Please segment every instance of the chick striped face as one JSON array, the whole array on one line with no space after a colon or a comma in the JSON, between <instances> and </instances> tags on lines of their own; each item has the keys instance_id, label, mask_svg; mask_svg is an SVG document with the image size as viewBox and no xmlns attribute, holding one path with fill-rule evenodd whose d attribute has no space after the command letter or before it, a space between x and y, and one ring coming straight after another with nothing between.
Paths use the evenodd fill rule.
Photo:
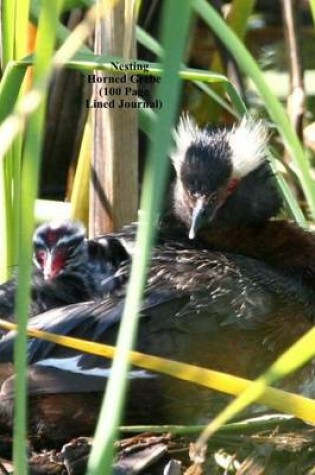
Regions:
<instances>
[{"instance_id":1,"label":"chick striped face","mask_svg":"<svg viewBox=\"0 0 315 475\"><path fill-rule=\"evenodd\" d=\"M33 260L35 265L43 274L45 280L54 279L69 269L73 269L81 264L85 250L85 232L84 228L81 224L68 221L62 222L54 222L42 225L35 231L33 238L33 249L34 247Z\"/></svg>"}]
</instances>

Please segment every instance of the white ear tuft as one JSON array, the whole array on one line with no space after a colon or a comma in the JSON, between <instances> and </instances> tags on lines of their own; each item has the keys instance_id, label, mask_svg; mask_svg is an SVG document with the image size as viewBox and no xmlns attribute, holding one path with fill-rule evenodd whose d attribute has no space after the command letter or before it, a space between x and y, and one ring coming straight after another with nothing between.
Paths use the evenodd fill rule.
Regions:
<instances>
[{"instance_id":1,"label":"white ear tuft","mask_svg":"<svg viewBox=\"0 0 315 475\"><path fill-rule=\"evenodd\" d=\"M229 143L232 150L233 175L239 178L242 178L255 169L266 160L267 152L267 140L268 136L266 128L261 121L256 121L248 117L242 119L241 123L233 128L231 132L228 136Z\"/></svg>"},{"instance_id":2,"label":"white ear tuft","mask_svg":"<svg viewBox=\"0 0 315 475\"><path fill-rule=\"evenodd\" d=\"M177 128L174 132L175 147L171 154L171 158L174 166L178 174L183 161L184 161L187 150L191 143L195 141L197 137L200 132L200 130L194 120L187 114L183 114L180 119Z\"/></svg>"}]
</instances>

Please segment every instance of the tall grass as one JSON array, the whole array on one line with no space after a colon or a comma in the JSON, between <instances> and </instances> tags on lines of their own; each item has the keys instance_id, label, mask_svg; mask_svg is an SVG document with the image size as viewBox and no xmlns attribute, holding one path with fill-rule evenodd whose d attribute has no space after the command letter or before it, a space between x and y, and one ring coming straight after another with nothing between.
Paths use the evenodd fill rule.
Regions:
<instances>
[{"instance_id":1,"label":"tall grass","mask_svg":"<svg viewBox=\"0 0 315 475\"><path fill-rule=\"evenodd\" d=\"M178 104L180 92L180 80L178 72L184 52L191 11L190 6L190 0L184 3L180 0L172 0L166 2L163 15L163 24L162 41L168 53L163 59L163 69L162 80L156 91L156 96L163 102L163 107L158 113L151 144L141 200L141 210L138 233L124 311L117 342L117 354L113 360L112 373L106 391L106 396L100 414L95 435L95 439L88 466L88 475L97 475L103 470L109 474L112 461L114 443L123 408L129 367L128 354L134 343L137 327L137 314L145 281L146 270L154 235L154 227L164 191L167 165L167 155L171 141L171 132ZM174 18L177 18L177 29L172 27Z\"/></svg>"},{"instance_id":2,"label":"tall grass","mask_svg":"<svg viewBox=\"0 0 315 475\"><path fill-rule=\"evenodd\" d=\"M19 206L17 202L19 193L20 179L20 167L21 141L17 139L12 148L7 152L6 160L0 163L0 191L1 195L0 206L0 215L1 221L4 225L2 229L2 238L0 242L0 256L2 263L0 266L0 281L4 280L11 275L13 266L16 262L17 256L17 242L16 237L18 232ZM1 4L1 15L2 19L1 26L1 65L5 75L10 67L11 61L17 60L25 56L27 52L27 23L29 4L29 0L23 0L19 2L16 0L4 0ZM9 87L10 91L3 103L3 108L0 113L0 117L7 113L8 107L13 104L19 92L20 87L15 87L12 83ZM22 81L22 75L17 80Z\"/></svg>"},{"instance_id":3,"label":"tall grass","mask_svg":"<svg viewBox=\"0 0 315 475\"><path fill-rule=\"evenodd\" d=\"M25 441L27 432L26 423L26 330L28 310L30 296L29 285L31 275L32 239L34 224L34 203L37 196L39 171L43 136L45 110L47 93L46 84L43 79L50 64L55 44L55 34L62 1L51 2L47 0L43 2L39 24L34 62L34 86L43 97L38 108L28 121L25 137L23 155L21 163L21 194L19 198L19 210L17 214L20 218L18 238L18 251L19 263L18 284L16 300L16 315L18 320L19 328L15 344L15 369L16 373L15 388L14 435L13 454L14 466L17 473L23 475L27 473L26 452L26 446Z\"/></svg>"},{"instance_id":4,"label":"tall grass","mask_svg":"<svg viewBox=\"0 0 315 475\"><path fill-rule=\"evenodd\" d=\"M256 86L258 91L262 97L267 110L283 139L285 144L291 155L297 167L298 177L308 202L309 207L314 219L315 217L315 189L308 162L305 156L300 142L294 130L284 109L272 92L256 62L243 44L214 9L206 0L193 0L193 6L195 10L216 34L221 41L234 57L243 73L249 77Z\"/></svg>"},{"instance_id":5,"label":"tall grass","mask_svg":"<svg viewBox=\"0 0 315 475\"><path fill-rule=\"evenodd\" d=\"M66 57L61 54L53 59L53 53L56 39L66 44L70 34L57 20L62 7L62 1L43 0L40 7L35 1L31 7L31 15L38 20L38 34L35 56L21 59L23 50L18 45L16 57L14 42L20 27L25 35L29 7L28 2L6 0L4 4L5 29L3 33L5 38L2 61L4 72L0 85L0 157L8 150L5 161L0 162L1 193L0 212L1 225L6 231L1 242L1 258L5 269L14 259L14 250L10 248L13 234L18 235L19 279L16 311L19 327L15 356L17 376L16 382L14 463L16 474L21 475L27 474L25 447L26 425L26 363L25 359L27 310L29 301L29 283L31 272L31 239L34 223L34 203L37 196L39 167L44 127L45 106L47 93L48 72L62 64L86 72L94 69L111 70L110 59L94 55L82 42L88 33L86 29L73 36ZM315 216L315 193L308 165L299 142L280 103L273 95L256 63L241 42L205 0L166 0L163 18L163 33L161 43L149 39L141 29L137 35L162 57L162 64L151 63L149 73L162 76L162 83L155 93L164 103L164 107L156 116L143 112L140 122L151 138L151 145L141 201L141 215L135 257L122 325L118 341L119 350L113 366L113 374L107 389L107 395L99 418L94 445L89 463L88 474L110 473L114 441L123 406L128 367L128 352L132 347L137 327L137 311L145 282L146 268L154 235L154 226L163 194L166 171L166 156L170 145L172 125L176 115L181 87L181 79L193 81L208 94L236 116L241 116L247 111L233 85L222 75L187 68L183 66L185 46L192 6L196 12L218 36L234 56L243 72L253 80L265 103L267 111L272 118L296 162L300 179L311 210ZM30 64L34 64L33 100L30 109L27 104L19 107L18 97L25 70ZM294 364L284 363L287 369L293 370L311 355L309 351L294 352ZM231 101L219 97L208 87L215 82L222 83ZM27 118L23 152L18 142L14 143L24 127ZM73 0L67 6L74 6L78 3ZM247 401L253 401L253 392ZM15 192L12 196L12 183ZM222 416L219 422L227 419Z\"/></svg>"}]
</instances>

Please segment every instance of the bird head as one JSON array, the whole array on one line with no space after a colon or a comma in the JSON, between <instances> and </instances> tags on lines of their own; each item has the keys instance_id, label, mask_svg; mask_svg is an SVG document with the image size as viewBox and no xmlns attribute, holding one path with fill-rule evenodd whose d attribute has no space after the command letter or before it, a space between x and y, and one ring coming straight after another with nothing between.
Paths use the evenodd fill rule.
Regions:
<instances>
[{"instance_id":1,"label":"bird head","mask_svg":"<svg viewBox=\"0 0 315 475\"><path fill-rule=\"evenodd\" d=\"M215 128L199 128L193 120L187 116L181 118L175 134L175 149L171 156L176 172L176 180L174 190L174 200L175 214L189 227L189 236L192 240L199 229L213 221L220 213L232 196L237 193L243 180L262 165L266 160L266 131L261 122L255 122L251 119L244 119L230 130ZM247 210L241 210L244 214Z\"/></svg>"},{"instance_id":2,"label":"bird head","mask_svg":"<svg viewBox=\"0 0 315 475\"><path fill-rule=\"evenodd\" d=\"M33 261L35 265L43 275L45 280L53 279L66 272L70 269L73 270L79 267L85 259L87 248L85 237L85 230L82 224L69 221L56 222L58 221L44 224L38 227L34 233L33 238Z\"/></svg>"}]
</instances>

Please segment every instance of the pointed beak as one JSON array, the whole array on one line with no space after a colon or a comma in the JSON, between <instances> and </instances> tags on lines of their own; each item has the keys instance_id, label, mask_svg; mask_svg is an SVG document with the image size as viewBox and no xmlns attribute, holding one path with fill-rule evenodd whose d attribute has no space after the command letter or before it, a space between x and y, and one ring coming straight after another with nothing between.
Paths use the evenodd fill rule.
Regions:
<instances>
[{"instance_id":1,"label":"pointed beak","mask_svg":"<svg viewBox=\"0 0 315 475\"><path fill-rule=\"evenodd\" d=\"M45 280L49 280L53 275L52 263L53 263L52 255L49 251L46 256L46 257L43 268L43 272L44 278Z\"/></svg>"},{"instance_id":2,"label":"pointed beak","mask_svg":"<svg viewBox=\"0 0 315 475\"><path fill-rule=\"evenodd\" d=\"M197 201L192 213L191 225L189 233L189 239L194 239L198 231L203 225L205 222L209 222L214 215L216 208L216 204L211 204L208 200L203 197L199 197Z\"/></svg>"}]
</instances>

